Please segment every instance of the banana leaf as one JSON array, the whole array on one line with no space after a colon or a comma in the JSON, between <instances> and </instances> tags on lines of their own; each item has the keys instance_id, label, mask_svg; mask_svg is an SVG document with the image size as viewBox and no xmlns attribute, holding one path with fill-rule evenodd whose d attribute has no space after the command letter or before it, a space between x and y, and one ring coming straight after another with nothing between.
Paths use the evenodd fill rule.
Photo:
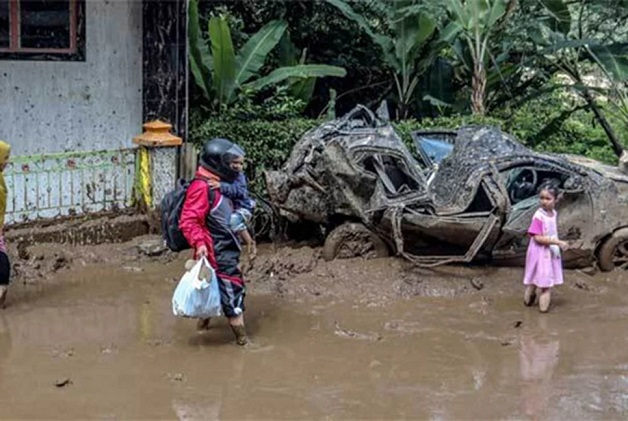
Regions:
<instances>
[{"instance_id":1,"label":"banana leaf","mask_svg":"<svg viewBox=\"0 0 628 421\"><path fill-rule=\"evenodd\" d=\"M189 54L190 68L195 81L207 99L211 101L211 83L212 79L211 74L213 66L212 58L209 50L201 34L200 27L200 23L198 11L198 0L190 0L189 9Z\"/></svg>"},{"instance_id":2,"label":"banana leaf","mask_svg":"<svg viewBox=\"0 0 628 421\"><path fill-rule=\"evenodd\" d=\"M244 85L245 87L256 90L262 89L268 86L273 85L291 78L301 78L305 79L313 77L325 77L329 76L338 77L342 77L346 76L346 70L340 67L325 65L310 64L310 65L304 64L290 67L282 67L275 70L266 76L255 80Z\"/></svg>"},{"instance_id":3,"label":"banana leaf","mask_svg":"<svg viewBox=\"0 0 628 421\"><path fill-rule=\"evenodd\" d=\"M212 54L214 65L214 89L220 104L226 104L230 103L233 97L235 82L236 71L235 54L230 31L226 20L219 17L211 17L209 24L209 31L212 49Z\"/></svg>"},{"instance_id":4,"label":"banana leaf","mask_svg":"<svg viewBox=\"0 0 628 421\"><path fill-rule=\"evenodd\" d=\"M541 0L541 2L550 15L551 21L549 26L553 31L561 33L566 36L570 32L571 26L571 14L567 4L562 0Z\"/></svg>"},{"instance_id":5,"label":"banana leaf","mask_svg":"<svg viewBox=\"0 0 628 421\"><path fill-rule=\"evenodd\" d=\"M282 38L288 26L287 22L277 20L271 22L266 25L250 38L240 50L236 58L236 70L235 81L238 86L243 84L260 71L268 55L277 45Z\"/></svg>"}]
</instances>

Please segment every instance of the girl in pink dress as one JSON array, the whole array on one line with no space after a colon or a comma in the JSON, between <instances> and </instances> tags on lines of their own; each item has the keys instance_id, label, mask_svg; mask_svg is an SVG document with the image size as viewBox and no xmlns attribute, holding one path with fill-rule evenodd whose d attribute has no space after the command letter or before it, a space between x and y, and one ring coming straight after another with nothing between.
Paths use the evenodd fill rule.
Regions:
<instances>
[{"instance_id":1,"label":"girl in pink dress","mask_svg":"<svg viewBox=\"0 0 628 421\"><path fill-rule=\"evenodd\" d=\"M563 283L563 278L561 250L565 250L570 246L567 242L561 241L558 237L556 204L560 194L558 187L548 184L541 187L539 196L541 208L534 215L527 234L531 237L528 248L525 269L524 283L526 287L524 295L524 305L529 306L534 305L538 289L540 290L539 305L540 311L544 313L549 310L550 302L550 292L552 287Z\"/></svg>"}]
</instances>

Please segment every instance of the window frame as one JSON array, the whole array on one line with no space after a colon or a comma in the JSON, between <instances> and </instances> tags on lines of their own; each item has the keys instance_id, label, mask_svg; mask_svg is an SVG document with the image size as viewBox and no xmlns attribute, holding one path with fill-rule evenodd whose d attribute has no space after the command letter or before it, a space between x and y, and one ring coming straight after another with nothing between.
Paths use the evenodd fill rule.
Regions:
<instances>
[{"instance_id":1,"label":"window frame","mask_svg":"<svg viewBox=\"0 0 628 421\"><path fill-rule=\"evenodd\" d=\"M9 38L10 42L9 47L0 47L0 60L32 60L55 61L85 61L85 0L64 0L69 3L70 33L70 46L67 48L40 48L20 47L20 3L25 0L9 0Z\"/></svg>"}]
</instances>

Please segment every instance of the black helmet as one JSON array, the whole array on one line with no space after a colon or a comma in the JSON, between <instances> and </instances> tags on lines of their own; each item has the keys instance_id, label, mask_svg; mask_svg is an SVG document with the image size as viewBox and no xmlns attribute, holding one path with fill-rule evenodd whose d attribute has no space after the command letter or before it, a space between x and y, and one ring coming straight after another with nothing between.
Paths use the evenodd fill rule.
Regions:
<instances>
[{"instance_id":1,"label":"black helmet","mask_svg":"<svg viewBox=\"0 0 628 421\"><path fill-rule=\"evenodd\" d=\"M230 163L237 157L243 157L245 154L242 148L228 139L220 138L216 138L206 142L203 146L200 155L200 165L204 168L214 173L226 181L231 182L237 178L238 172L234 170L230 167Z\"/></svg>"}]
</instances>

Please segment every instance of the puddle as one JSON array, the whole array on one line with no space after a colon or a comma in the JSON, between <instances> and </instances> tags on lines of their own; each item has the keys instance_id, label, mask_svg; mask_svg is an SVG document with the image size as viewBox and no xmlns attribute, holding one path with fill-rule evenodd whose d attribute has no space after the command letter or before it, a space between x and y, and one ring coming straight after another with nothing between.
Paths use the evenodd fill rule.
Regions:
<instances>
[{"instance_id":1,"label":"puddle","mask_svg":"<svg viewBox=\"0 0 628 421\"><path fill-rule=\"evenodd\" d=\"M597 289L568 288L571 273L567 273L567 285L555 294L555 306L547 316L522 305L518 269L444 269L438 274L455 293L436 293L439 278L423 273L409 274L403 264L394 260L339 262L313 264L307 256L308 272L300 266L289 266L295 273L284 273L281 278L257 275L247 298L247 324L255 347L246 350L235 346L225 320L213 320L209 332L197 333L194 321L172 317L170 301L176 278L181 274L182 260L133 262L141 271L124 269L125 264L112 262L72 268L57 274L55 280L43 285L17 286L9 307L0 312L0 404L3 418L73 419L98 418L171 419L305 419L319 418L386 419L489 419L502 418L620 419L628 408L628 338L625 318L628 305L628 280L616 275L588 278L587 283ZM479 291L466 280L481 276L483 288Z\"/></svg>"}]
</instances>

